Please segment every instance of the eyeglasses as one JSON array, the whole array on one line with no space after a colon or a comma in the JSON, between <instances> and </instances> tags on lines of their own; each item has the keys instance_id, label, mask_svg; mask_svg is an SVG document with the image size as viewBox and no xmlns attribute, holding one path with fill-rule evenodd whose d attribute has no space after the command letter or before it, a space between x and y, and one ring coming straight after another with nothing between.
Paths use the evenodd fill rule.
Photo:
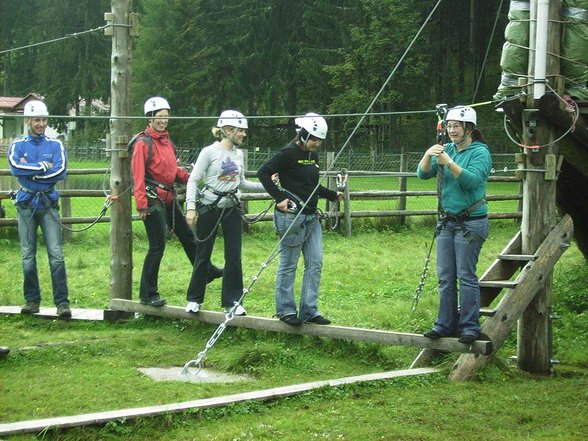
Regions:
<instances>
[{"instance_id":1,"label":"eyeglasses","mask_svg":"<svg viewBox=\"0 0 588 441\"><path fill-rule=\"evenodd\" d=\"M463 128L462 124L458 124L460 123L456 124L448 124L446 125L446 129L451 130L461 128Z\"/></svg>"}]
</instances>

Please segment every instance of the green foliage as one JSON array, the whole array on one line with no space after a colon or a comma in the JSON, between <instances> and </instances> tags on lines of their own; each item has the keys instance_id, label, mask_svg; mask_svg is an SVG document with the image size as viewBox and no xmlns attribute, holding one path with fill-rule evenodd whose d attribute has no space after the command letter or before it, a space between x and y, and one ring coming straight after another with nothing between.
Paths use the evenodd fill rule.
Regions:
<instances>
[{"instance_id":1,"label":"green foliage","mask_svg":"<svg viewBox=\"0 0 588 441\"><path fill-rule=\"evenodd\" d=\"M574 244L563 256L554 273L554 307L559 318L553 322L554 357L561 361L550 378L536 379L515 371L508 358L516 353L516 336L509 338L494 361L476 381L465 384L448 383L447 374L457 357L453 353L438 361L442 374L321 389L294 397L132 420L118 420L102 426L45 431L41 436L57 440L154 439L229 439L381 439L384 433L391 439L438 439L440 423L444 439L457 440L479 429L480 419L485 420L485 436L491 439L581 439L588 428L585 420L588 359L586 315L569 308L568 292L584 289L586 263ZM201 351L217 326L197 322L145 316L123 323L45 320L17 315L0 317L0 344L11 347L11 354L0 362L0 422L5 422L179 402L322 380L406 368L418 353L418 349L240 329L229 327L207 353L206 368L246 376L250 380L224 384L195 384L179 382L155 382L139 373L136 368L180 366ZM347 239L331 232L324 235L325 260L319 301L321 310L338 325L409 332L428 330L435 317L437 293L433 262L416 313L409 312L433 226L417 223L379 232L367 229ZM65 244L71 299L75 307L106 308L108 300L110 250L107 225L98 225ZM177 240L168 241L158 284L171 305L184 305L190 266ZM19 305L22 301L18 238L3 239L0 251L2 263L0 305ZM276 244L272 226L255 224L252 233L244 236L243 259L246 282L254 275ZM269 317L274 314L275 261L260 276L244 303L251 315ZM479 267L485 269L519 228L513 221L492 221L491 235L484 246ZM135 298L142 261L147 248L144 228L134 224L133 291ZM40 281L44 294L43 306L50 306L50 280L45 259L40 248ZM220 310L220 280L208 285L204 309ZM222 236L217 241L212 261L222 263ZM570 401L580 407L570 415ZM23 435L15 439L34 439Z\"/></svg>"},{"instance_id":2,"label":"green foliage","mask_svg":"<svg viewBox=\"0 0 588 441\"><path fill-rule=\"evenodd\" d=\"M501 32L506 24L506 11L498 11L498 3L454 0L449 7L441 5L400 64L406 50L430 12L431 2L399 0L283 1L138 0L132 4L140 16L139 36L134 40L132 93L134 114L141 115L144 99L155 94L169 98L173 115L198 117L169 125L176 143L186 148L201 147L211 141L210 129L221 109L236 108L248 115L271 115L253 122L249 144L261 148L277 148L293 137L292 119L275 115L293 115L313 111L326 114L359 113L367 108L395 67L399 67L373 107L372 112L434 111L436 103L462 104L490 99L499 83ZM2 55L3 70L0 85L8 96L37 92L46 96L52 112L63 114L80 100L109 99L111 40L100 31ZM109 1L28 0L16 1L4 0L0 23L0 48L24 46L103 26L103 14L109 10ZM428 145L423 133L433 132L434 114L430 119L411 115L374 116L365 121L350 149L380 151ZM504 152L509 143L503 133L502 124L490 108L482 108L481 128L488 131L490 146ZM329 118L330 134L324 148L337 151L357 123L358 117ZM74 142L97 142L108 129L106 121L77 120ZM135 133L145 125L143 120L133 121ZM500 18L492 39L494 18ZM54 124L63 125L66 121L59 119ZM13 26L26 21L27 26Z\"/></svg>"}]
</instances>

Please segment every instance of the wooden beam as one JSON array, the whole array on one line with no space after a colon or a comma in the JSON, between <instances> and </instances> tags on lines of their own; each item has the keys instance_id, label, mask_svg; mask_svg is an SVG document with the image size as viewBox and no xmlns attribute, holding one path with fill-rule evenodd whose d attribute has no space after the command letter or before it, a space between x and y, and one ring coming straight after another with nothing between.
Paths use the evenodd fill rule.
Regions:
<instances>
[{"instance_id":1,"label":"wooden beam","mask_svg":"<svg viewBox=\"0 0 588 441\"><path fill-rule=\"evenodd\" d=\"M524 262L536 260L536 256L534 255L511 254L501 254L497 257L501 260L509 260L513 261Z\"/></svg>"},{"instance_id":2,"label":"wooden beam","mask_svg":"<svg viewBox=\"0 0 588 441\"><path fill-rule=\"evenodd\" d=\"M517 262L507 261L497 258L490 266L479 279L481 286L481 307L488 307L500 293L502 291L502 287L494 287L490 286L484 287L482 282L497 280L509 280L513 274L520 269L521 265ZM520 230L509 242L502 251L501 255L520 253L522 240Z\"/></svg>"},{"instance_id":3,"label":"wooden beam","mask_svg":"<svg viewBox=\"0 0 588 441\"><path fill-rule=\"evenodd\" d=\"M554 229L550 232L537 251L537 261L530 262L524 267L519 278L519 283L516 288L510 290L497 306L495 315L487 319L483 325L481 331L490 337L495 345L491 355L475 356L471 354L462 354L459 358L450 374L450 379L460 381L467 380L473 377L477 371L486 365L494 354L502 345L528 306L533 300L537 292L549 282L553 268L565 250L569 247L573 233L573 224L570 216L566 215Z\"/></svg>"},{"instance_id":4,"label":"wooden beam","mask_svg":"<svg viewBox=\"0 0 588 441\"><path fill-rule=\"evenodd\" d=\"M360 341L390 345L410 346L436 349L451 352L469 352L477 354L489 354L492 350L492 341L477 341L470 347L457 341L457 338L444 338L436 340L427 339L421 334L404 333L330 325L326 326L307 324L295 327L286 324L277 319L248 316L236 316L226 325L265 331L317 336L338 339ZM155 307L141 304L137 302L123 299L110 299L110 308L114 310L139 313L177 319L195 320L206 323L219 325L225 321L225 313L209 311L201 311L196 314L184 312L184 308L171 306Z\"/></svg>"},{"instance_id":5,"label":"wooden beam","mask_svg":"<svg viewBox=\"0 0 588 441\"><path fill-rule=\"evenodd\" d=\"M61 417L22 421L11 423L0 424L0 436L37 432L41 432L49 428L53 429L102 424L123 419L133 419L141 417L155 416L167 413L174 413L197 409L215 408L252 400L261 401L290 396L326 387L334 387L362 382L382 380L435 373L438 369L430 368L419 368L370 374L301 384L230 395L148 407L132 408Z\"/></svg>"}]
</instances>

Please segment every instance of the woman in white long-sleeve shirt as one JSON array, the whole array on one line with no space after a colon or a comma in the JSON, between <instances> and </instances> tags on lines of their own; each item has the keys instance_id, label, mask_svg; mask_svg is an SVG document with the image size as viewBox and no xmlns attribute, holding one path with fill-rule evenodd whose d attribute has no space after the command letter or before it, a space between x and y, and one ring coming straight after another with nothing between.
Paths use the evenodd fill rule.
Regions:
<instances>
[{"instance_id":1,"label":"woman in white long-sleeve shirt","mask_svg":"<svg viewBox=\"0 0 588 441\"><path fill-rule=\"evenodd\" d=\"M213 135L219 140L203 149L199 155L188 181L186 198L187 208L186 220L191 227L196 226L196 234L198 241L196 257L190 283L188 288L186 312L197 313L204 300L208 263L211 256L218 227L223 229L225 263L222 284L221 302L226 312L230 311L242 296L243 290L243 279L241 258L242 236L242 225L239 207L240 197L239 189L256 192L263 192L264 188L261 184L245 180L243 154L238 148L247 136L248 122L239 111L227 110L221 113L216 126L212 129ZM246 310L238 303L234 311L235 315L246 315Z\"/></svg>"}]
</instances>

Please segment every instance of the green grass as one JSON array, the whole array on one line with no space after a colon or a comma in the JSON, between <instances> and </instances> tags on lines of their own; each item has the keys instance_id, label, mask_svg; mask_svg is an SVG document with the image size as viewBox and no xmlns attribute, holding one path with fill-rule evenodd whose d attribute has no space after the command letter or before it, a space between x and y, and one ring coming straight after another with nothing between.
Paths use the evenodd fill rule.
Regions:
<instances>
[{"instance_id":1,"label":"green grass","mask_svg":"<svg viewBox=\"0 0 588 441\"><path fill-rule=\"evenodd\" d=\"M457 355L453 354L440 361L443 373L421 378L410 378L319 390L299 396L260 403L244 403L223 408L106 424L102 427L90 427L43 433L44 439L75 440L111 439L212 440L334 439L353 440L404 440L471 439L469 435L488 440L535 439L581 440L586 432L588 353L588 294L584 285L588 277L587 263L574 245L563 255L554 272L554 357L560 361L551 377L534 378L517 371L508 359L516 353L515 334L510 337L494 361L475 381L462 384L450 383L446 375ZM141 374L136 368L181 366L200 352L217 327L189 321L143 317L121 324L52 321L20 316L1 316L0 321L0 344L13 348L10 356L0 362L0 423L107 410L163 404L408 367L418 353L418 348L385 346L228 328L208 353L205 362L206 368L250 376L252 381L230 384L193 384L178 382L155 382ZM409 311L433 230L423 218L405 227L391 226L377 230L367 227L348 238L325 232L325 257L320 299L320 310L338 325L418 333L429 328L435 317L437 301L434 258L416 313ZM64 245L73 307L105 308L108 303L110 250L107 225L97 225ZM178 242L169 241L160 272L160 289L171 305L183 305L191 268ZM20 253L16 235L5 232L0 242L1 278L0 305L22 305ZM270 223L254 224L252 233L244 236L243 263L247 286L277 244ZM274 260L262 274L244 301L250 315L269 317L274 314L273 292L276 264ZM483 272L519 228L513 221L492 221L490 237L482 252L479 267ZM147 248L143 225L134 222L133 295L136 299L141 266ZM44 305L51 306L50 285L45 250L39 249L40 280L45 294ZM204 308L220 311L220 280L208 286ZM213 260L222 266L222 236L215 246ZM36 439L31 434L13 439ZM570 413L570 403L577 407Z\"/></svg>"}]
</instances>

